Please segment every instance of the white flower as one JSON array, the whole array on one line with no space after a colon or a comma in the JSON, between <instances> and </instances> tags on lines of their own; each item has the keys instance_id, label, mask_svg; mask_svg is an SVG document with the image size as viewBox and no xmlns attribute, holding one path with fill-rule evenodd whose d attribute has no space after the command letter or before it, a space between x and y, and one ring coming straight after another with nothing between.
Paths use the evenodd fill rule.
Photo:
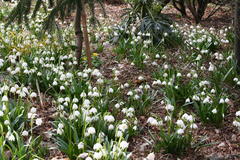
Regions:
<instances>
[{"instance_id":1,"label":"white flower","mask_svg":"<svg viewBox=\"0 0 240 160\"><path fill-rule=\"evenodd\" d=\"M190 128L195 129L197 129L198 128L196 124L194 123L190 125Z\"/></svg>"},{"instance_id":2,"label":"white flower","mask_svg":"<svg viewBox=\"0 0 240 160\"><path fill-rule=\"evenodd\" d=\"M230 101L229 97L228 99L227 97L225 100L225 103L229 103Z\"/></svg>"},{"instance_id":3,"label":"white flower","mask_svg":"<svg viewBox=\"0 0 240 160\"><path fill-rule=\"evenodd\" d=\"M178 129L177 132L177 134L182 135L184 133L184 129L180 128L182 129Z\"/></svg>"},{"instance_id":4,"label":"white flower","mask_svg":"<svg viewBox=\"0 0 240 160\"><path fill-rule=\"evenodd\" d=\"M25 130L22 132L22 136L28 136L28 131Z\"/></svg>"},{"instance_id":5,"label":"white flower","mask_svg":"<svg viewBox=\"0 0 240 160\"><path fill-rule=\"evenodd\" d=\"M219 102L221 104L223 104L225 102L223 98L221 98Z\"/></svg>"},{"instance_id":6,"label":"white flower","mask_svg":"<svg viewBox=\"0 0 240 160\"><path fill-rule=\"evenodd\" d=\"M111 124L108 126L108 130L113 130L114 129L114 125Z\"/></svg>"},{"instance_id":7,"label":"white flower","mask_svg":"<svg viewBox=\"0 0 240 160\"><path fill-rule=\"evenodd\" d=\"M86 152L82 153L78 156L78 157L83 159L88 156L88 153L84 153Z\"/></svg>"},{"instance_id":8,"label":"white flower","mask_svg":"<svg viewBox=\"0 0 240 160\"><path fill-rule=\"evenodd\" d=\"M95 152L93 156L95 160L96 158L97 160L102 158L102 152Z\"/></svg>"},{"instance_id":9,"label":"white flower","mask_svg":"<svg viewBox=\"0 0 240 160\"><path fill-rule=\"evenodd\" d=\"M124 141L123 140L120 144L120 148L124 150L124 149L128 148L129 144L128 142Z\"/></svg>"},{"instance_id":10,"label":"white flower","mask_svg":"<svg viewBox=\"0 0 240 160\"><path fill-rule=\"evenodd\" d=\"M128 128L127 124L123 123L124 124L120 124L118 127L120 130L124 132L124 131L128 129Z\"/></svg>"},{"instance_id":11,"label":"white flower","mask_svg":"<svg viewBox=\"0 0 240 160\"><path fill-rule=\"evenodd\" d=\"M185 127L185 125L183 121L181 120L177 120L176 124L180 127L184 129Z\"/></svg>"},{"instance_id":12,"label":"white flower","mask_svg":"<svg viewBox=\"0 0 240 160\"><path fill-rule=\"evenodd\" d=\"M147 155L146 160L154 160L155 158L155 154L154 153L150 153L149 155L148 153L148 157Z\"/></svg>"},{"instance_id":13,"label":"white flower","mask_svg":"<svg viewBox=\"0 0 240 160\"><path fill-rule=\"evenodd\" d=\"M88 157L84 160L92 160L92 158L90 157Z\"/></svg>"},{"instance_id":14,"label":"white flower","mask_svg":"<svg viewBox=\"0 0 240 160\"><path fill-rule=\"evenodd\" d=\"M60 86L60 90L65 90L65 87L64 86Z\"/></svg>"},{"instance_id":15,"label":"white flower","mask_svg":"<svg viewBox=\"0 0 240 160\"><path fill-rule=\"evenodd\" d=\"M3 111L0 111L0 116L1 118L4 114Z\"/></svg>"},{"instance_id":16,"label":"white flower","mask_svg":"<svg viewBox=\"0 0 240 160\"><path fill-rule=\"evenodd\" d=\"M33 91L30 95L31 98L36 98L37 96L38 95L34 92Z\"/></svg>"},{"instance_id":17,"label":"white flower","mask_svg":"<svg viewBox=\"0 0 240 160\"><path fill-rule=\"evenodd\" d=\"M174 106L170 104L167 104L166 106L166 110L169 111L173 111L174 110Z\"/></svg>"},{"instance_id":18,"label":"white flower","mask_svg":"<svg viewBox=\"0 0 240 160\"><path fill-rule=\"evenodd\" d=\"M78 144L78 148L79 150L84 148L84 144L85 143L81 142L79 143Z\"/></svg>"},{"instance_id":19,"label":"white flower","mask_svg":"<svg viewBox=\"0 0 240 160\"><path fill-rule=\"evenodd\" d=\"M169 116L165 116L164 120L166 121L170 121L171 119L171 117Z\"/></svg>"},{"instance_id":20,"label":"white flower","mask_svg":"<svg viewBox=\"0 0 240 160\"><path fill-rule=\"evenodd\" d=\"M87 129L87 133L91 135L92 133L92 135L96 133L96 131L94 127L90 127L88 128Z\"/></svg>"},{"instance_id":21,"label":"white flower","mask_svg":"<svg viewBox=\"0 0 240 160\"><path fill-rule=\"evenodd\" d=\"M40 126L42 123L43 122L41 118L37 118L35 123L36 123L37 126Z\"/></svg>"},{"instance_id":22,"label":"white flower","mask_svg":"<svg viewBox=\"0 0 240 160\"><path fill-rule=\"evenodd\" d=\"M132 96L133 94L132 90L131 92L130 90L127 94L128 96Z\"/></svg>"},{"instance_id":23,"label":"white flower","mask_svg":"<svg viewBox=\"0 0 240 160\"><path fill-rule=\"evenodd\" d=\"M72 107L73 109L74 110L78 109L78 105L74 103Z\"/></svg>"},{"instance_id":24,"label":"white flower","mask_svg":"<svg viewBox=\"0 0 240 160\"><path fill-rule=\"evenodd\" d=\"M117 105L116 103L114 107L118 109L119 107L120 109L120 104L118 102Z\"/></svg>"},{"instance_id":25,"label":"white flower","mask_svg":"<svg viewBox=\"0 0 240 160\"><path fill-rule=\"evenodd\" d=\"M115 118L111 115L106 115L105 117L104 115L104 120L110 123L114 122L115 120Z\"/></svg>"},{"instance_id":26,"label":"white flower","mask_svg":"<svg viewBox=\"0 0 240 160\"><path fill-rule=\"evenodd\" d=\"M2 102L8 102L8 98L5 94L2 98Z\"/></svg>"},{"instance_id":27,"label":"white flower","mask_svg":"<svg viewBox=\"0 0 240 160\"><path fill-rule=\"evenodd\" d=\"M233 125L239 128L240 128L240 122L239 122L235 120L233 121Z\"/></svg>"},{"instance_id":28,"label":"white flower","mask_svg":"<svg viewBox=\"0 0 240 160\"><path fill-rule=\"evenodd\" d=\"M97 150L101 150L103 146L99 143L95 143L97 144L94 144L93 149L99 151Z\"/></svg>"},{"instance_id":29,"label":"white flower","mask_svg":"<svg viewBox=\"0 0 240 160\"><path fill-rule=\"evenodd\" d=\"M10 141L15 141L15 136L12 134L10 133L6 135L7 139Z\"/></svg>"},{"instance_id":30,"label":"white flower","mask_svg":"<svg viewBox=\"0 0 240 160\"><path fill-rule=\"evenodd\" d=\"M185 101L185 103L190 103L190 99L188 97Z\"/></svg>"},{"instance_id":31,"label":"white flower","mask_svg":"<svg viewBox=\"0 0 240 160\"><path fill-rule=\"evenodd\" d=\"M111 93L113 93L115 91L111 88L109 88L108 92Z\"/></svg>"},{"instance_id":32,"label":"white flower","mask_svg":"<svg viewBox=\"0 0 240 160\"><path fill-rule=\"evenodd\" d=\"M237 117L240 117L240 111L237 111L236 114Z\"/></svg>"},{"instance_id":33,"label":"white flower","mask_svg":"<svg viewBox=\"0 0 240 160\"><path fill-rule=\"evenodd\" d=\"M215 114L217 113L217 109L216 108L212 110L212 113Z\"/></svg>"},{"instance_id":34,"label":"white flower","mask_svg":"<svg viewBox=\"0 0 240 160\"><path fill-rule=\"evenodd\" d=\"M155 118L149 117L147 121L147 123L148 123L153 126L158 126L159 124L157 120Z\"/></svg>"}]
</instances>

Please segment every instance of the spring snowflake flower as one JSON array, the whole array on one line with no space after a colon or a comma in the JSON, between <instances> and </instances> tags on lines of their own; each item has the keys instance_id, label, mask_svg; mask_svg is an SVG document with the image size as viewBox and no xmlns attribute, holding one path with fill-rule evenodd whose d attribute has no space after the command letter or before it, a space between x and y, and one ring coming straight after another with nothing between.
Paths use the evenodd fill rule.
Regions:
<instances>
[{"instance_id":1,"label":"spring snowflake flower","mask_svg":"<svg viewBox=\"0 0 240 160\"><path fill-rule=\"evenodd\" d=\"M101 150L103 147L100 143L96 143L95 145L94 143L93 149L97 151Z\"/></svg>"},{"instance_id":2,"label":"spring snowflake flower","mask_svg":"<svg viewBox=\"0 0 240 160\"><path fill-rule=\"evenodd\" d=\"M79 143L78 144L78 148L79 150L84 148L84 144L85 143L81 142Z\"/></svg>"},{"instance_id":3,"label":"spring snowflake flower","mask_svg":"<svg viewBox=\"0 0 240 160\"><path fill-rule=\"evenodd\" d=\"M184 133L184 129L181 128L177 130L177 134L182 135Z\"/></svg>"},{"instance_id":4,"label":"spring snowflake flower","mask_svg":"<svg viewBox=\"0 0 240 160\"><path fill-rule=\"evenodd\" d=\"M110 123L114 122L115 120L115 118L111 115L106 115L105 117L104 115L104 120Z\"/></svg>"},{"instance_id":5,"label":"spring snowflake flower","mask_svg":"<svg viewBox=\"0 0 240 160\"><path fill-rule=\"evenodd\" d=\"M212 110L212 113L215 114L217 113L217 109L216 108Z\"/></svg>"},{"instance_id":6,"label":"spring snowflake flower","mask_svg":"<svg viewBox=\"0 0 240 160\"><path fill-rule=\"evenodd\" d=\"M88 153L84 153L86 152L82 153L78 156L78 157L83 159L87 157L88 155Z\"/></svg>"},{"instance_id":7,"label":"spring snowflake flower","mask_svg":"<svg viewBox=\"0 0 240 160\"><path fill-rule=\"evenodd\" d=\"M37 118L35 123L36 123L37 126L40 126L42 123L43 122L41 118Z\"/></svg>"},{"instance_id":8,"label":"spring snowflake flower","mask_svg":"<svg viewBox=\"0 0 240 160\"><path fill-rule=\"evenodd\" d=\"M225 101L222 97L219 102L221 104L225 103Z\"/></svg>"},{"instance_id":9,"label":"spring snowflake flower","mask_svg":"<svg viewBox=\"0 0 240 160\"><path fill-rule=\"evenodd\" d=\"M183 121L181 120L177 120L176 124L180 127L184 129L186 127Z\"/></svg>"},{"instance_id":10,"label":"spring snowflake flower","mask_svg":"<svg viewBox=\"0 0 240 160\"><path fill-rule=\"evenodd\" d=\"M108 130L113 130L114 129L114 125L111 124L108 126Z\"/></svg>"},{"instance_id":11,"label":"spring snowflake flower","mask_svg":"<svg viewBox=\"0 0 240 160\"><path fill-rule=\"evenodd\" d=\"M15 136L10 132L9 131L6 135L6 138L10 141L15 141Z\"/></svg>"},{"instance_id":12,"label":"spring snowflake flower","mask_svg":"<svg viewBox=\"0 0 240 160\"><path fill-rule=\"evenodd\" d=\"M125 149L127 149L129 145L129 143L125 141L122 141L120 144L120 148L124 150Z\"/></svg>"},{"instance_id":13,"label":"spring snowflake flower","mask_svg":"<svg viewBox=\"0 0 240 160\"><path fill-rule=\"evenodd\" d=\"M149 117L147 121L147 123L148 123L153 126L158 126L159 124L159 123L155 118Z\"/></svg>"},{"instance_id":14,"label":"spring snowflake flower","mask_svg":"<svg viewBox=\"0 0 240 160\"><path fill-rule=\"evenodd\" d=\"M93 160L91 157L87 157L85 160Z\"/></svg>"},{"instance_id":15,"label":"spring snowflake flower","mask_svg":"<svg viewBox=\"0 0 240 160\"><path fill-rule=\"evenodd\" d=\"M132 96L133 94L132 90L131 92L130 90L127 94L128 96Z\"/></svg>"},{"instance_id":16,"label":"spring snowflake flower","mask_svg":"<svg viewBox=\"0 0 240 160\"><path fill-rule=\"evenodd\" d=\"M34 92L33 91L30 95L31 98L36 98L37 96L38 95Z\"/></svg>"},{"instance_id":17,"label":"spring snowflake flower","mask_svg":"<svg viewBox=\"0 0 240 160\"><path fill-rule=\"evenodd\" d=\"M87 129L87 135L93 135L97 132L96 131L94 127L90 127L88 128Z\"/></svg>"},{"instance_id":18,"label":"spring snowflake flower","mask_svg":"<svg viewBox=\"0 0 240 160\"><path fill-rule=\"evenodd\" d=\"M128 129L128 125L124 123L122 124L121 124L118 126L119 130L123 131L123 132Z\"/></svg>"},{"instance_id":19,"label":"spring snowflake flower","mask_svg":"<svg viewBox=\"0 0 240 160\"><path fill-rule=\"evenodd\" d=\"M94 152L94 156L93 154L94 159L98 160L102 158L103 154L102 156L102 152Z\"/></svg>"},{"instance_id":20,"label":"spring snowflake flower","mask_svg":"<svg viewBox=\"0 0 240 160\"><path fill-rule=\"evenodd\" d=\"M234 119L233 124L234 126L239 128L240 130L240 122L239 122L235 120Z\"/></svg>"},{"instance_id":21,"label":"spring snowflake flower","mask_svg":"<svg viewBox=\"0 0 240 160\"><path fill-rule=\"evenodd\" d=\"M1 118L4 114L3 111L0 111L0 116Z\"/></svg>"},{"instance_id":22,"label":"spring snowflake flower","mask_svg":"<svg viewBox=\"0 0 240 160\"><path fill-rule=\"evenodd\" d=\"M148 154L148 156L143 160L155 160L155 154L153 153L152 153Z\"/></svg>"},{"instance_id":23,"label":"spring snowflake flower","mask_svg":"<svg viewBox=\"0 0 240 160\"><path fill-rule=\"evenodd\" d=\"M8 102L8 98L5 94L2 98L2 102Z\"/></svg>"},{"instance_id":24,"label":"spring snowflake flower","mask_svg":"<svg viewBox=\"0 0 240 160\"><path fill-rule=\"evenodd\" d=\"M167 104L165 108L166 108L167 111L173 111L174 110L174 106L170 104Z\"/></svg>"},{"instance_id":25,"label":"spring snowflake flower","mask_svg":"<svg viewBox=\"0 0 240 160\"><path fill-rule=\"evenodd\" d=\"M27 135L28 137L28 131L24 130L22 133L22 136L26 137Z\"/></svg>"},{"instance_id":26,"label":"spring snowflake flower","mask_svg":"<svg viewBox=\"0 0 240 160\"><path fill-rule=\"evenodd\" d=\"M237 117L240 117L240 111L237 111L236 114Z\"/></svg>"}]
</instances>

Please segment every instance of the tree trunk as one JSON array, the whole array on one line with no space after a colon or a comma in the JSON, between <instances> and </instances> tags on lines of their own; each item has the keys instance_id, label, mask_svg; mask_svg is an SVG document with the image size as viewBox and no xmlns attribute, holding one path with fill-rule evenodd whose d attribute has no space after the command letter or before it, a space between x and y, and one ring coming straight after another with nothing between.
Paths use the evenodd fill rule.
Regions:
<instances>
[{"instance_id":1,"label":"tree trunk","mask_svg":"<svg viewBox=\"0 0 240 160\"><path fill-rule=\"evenodd\" d=\"M82 23L84 38L85 45L86 51L85 49L88 63L88 67L91 68L92 66L92 62L90 48L90 44L88 35L87 26L87 18L86 13L83 5L82 14Z\"/></svg>"},{"instance_id":2,"label":"tree trunk","mask_svg":"<svg viewBox=\"0 0 240 160\"><path fill-rule=\"evenodd\" d=\"M78 67L80 66L81 58L82 55L83 35L81 27L81 18L82 8L81 3L77 3L77 10L75 18L75 28L76 44L76 58L78 63Z\"/></svg>"},{"instance_id":3,"label":"tree trunk","mask_svg":"<svg viewBox=\"0 0 240 160\"><path fill-rule=\"evenodd\" d=\"M235 52L237 63L237 69L240 74L240 0L235 0Z\"/></svg>"}]
</instances>

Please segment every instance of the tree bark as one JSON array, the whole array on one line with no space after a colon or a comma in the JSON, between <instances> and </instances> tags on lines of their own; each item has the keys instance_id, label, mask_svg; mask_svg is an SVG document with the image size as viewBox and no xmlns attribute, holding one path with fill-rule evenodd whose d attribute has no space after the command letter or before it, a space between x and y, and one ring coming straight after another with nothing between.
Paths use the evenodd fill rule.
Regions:
<instances>
[{"instance_id":1,"label":"tree bark","mask_svg":"<svg viewBox=\"0 0 240 160\"><path fill-rule=\"evenodd\" d=\"M82 54L83 36L81 25L81 20L82 8L81 3L77 3L77 10L75 18L75 28L76 44L76 58L78 63L78 67L80 66L81 58Z\"/></svg>"},{"instance_id":2,"label":"tree bark","mask_svg":"<svg viewBox=\"0 0 240 160\"><path fill-rule=\"evenodd\" d=\"M239 74L240 72L240 0L235 0L235 54L237 62L237 70Z\"/></svg>"},{"instance_id":3,"label":"tree bark","mask_svg":"<svg viewBox=\"0 0 240 160\"><path fill-rule=\"evenodd\" d=\"M84 38L86 53L88 63L88 67L91 68L92 66L92 61L90 49L90 44L88 35L87 26L87 16L83 5L82 14L82 23Z\"/></svg>"}]
</instances>

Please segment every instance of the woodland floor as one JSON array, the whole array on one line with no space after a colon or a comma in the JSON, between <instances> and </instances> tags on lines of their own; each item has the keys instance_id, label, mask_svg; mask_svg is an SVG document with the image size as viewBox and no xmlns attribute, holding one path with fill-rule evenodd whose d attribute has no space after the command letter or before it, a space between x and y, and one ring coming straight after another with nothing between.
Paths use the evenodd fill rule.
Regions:
<instances>
[{"instance_id":1,"label":"woodland floor","mask_svg":"<svg viewBox=\"0 0 240 160\"><path fill-rule=\"evenodd\" d=\"M194 134L196 140L200 141L200 137L206 137L204 143L210 145L207 147L203 147L196 150L190 150L184 155L177 157L168 154L164 154L155 152L156 156L156 160L172 160L176 159L193 160L209 159L210 160L236 160L240 159L240 148L239 144L240 140L240 135L236 128L231 125L236 111L233 106L225 120L224 126L219 129L209 126L202 125L198 120L198 125L199 127ZM151 75L155 69L147 67L145 70L140 70L132 65L126 60L119 63L114 60L115 54L112 50L114 46L109 46L100 56L103 63L100 70L103 73L105 77L110 78L110 73L114 67L124 73L119 77L120 81L125 82L131 81L138 85L137 79L140 75L146 77L146 81L150 84L152 82ZM140 134L130 140L130 144L129 151L132 152L132 159L136 160L140 160L147 156L150 153L154 151L152 146L147 143L151 138L149 131L156 132L158 131L154 128L150 128L146 125L147 117L141 116L139 118L141 122L141 129ZM55 145L51 142L49 133L53 128L51 123L54 118L54 108L50 102L51 97L46 97L43 94L42 110L41 114L45 124L41 129L44 134L44 139L47 146L50 147L49 155L47 159L61 159L65 157L61 152L57 150ZM231 12L227 9L221 9L216 15L206 21L201 22L204 27L213 27L218 28L224 26L230 26L232 21ZM123 10L128 6L124 5L106 5L106 10L110 24L115 24L120 21ZM193 21L181 17L176 10L170 7L163 11L176 21L180 23L193 23ZM165 112L160 103L161 95L159 95L158 101L154 102L151 112L155 113L161 116ZM231 103L234 106L240 105L240 100ZM99 9L96 14L102 14ZM173 58L172 63L178 63ZM240 93L236 91L236 96ZM176 53L168 53L175 55ZM40 103L36 101L36 105Z\"/></svg>"}]
</instances>

